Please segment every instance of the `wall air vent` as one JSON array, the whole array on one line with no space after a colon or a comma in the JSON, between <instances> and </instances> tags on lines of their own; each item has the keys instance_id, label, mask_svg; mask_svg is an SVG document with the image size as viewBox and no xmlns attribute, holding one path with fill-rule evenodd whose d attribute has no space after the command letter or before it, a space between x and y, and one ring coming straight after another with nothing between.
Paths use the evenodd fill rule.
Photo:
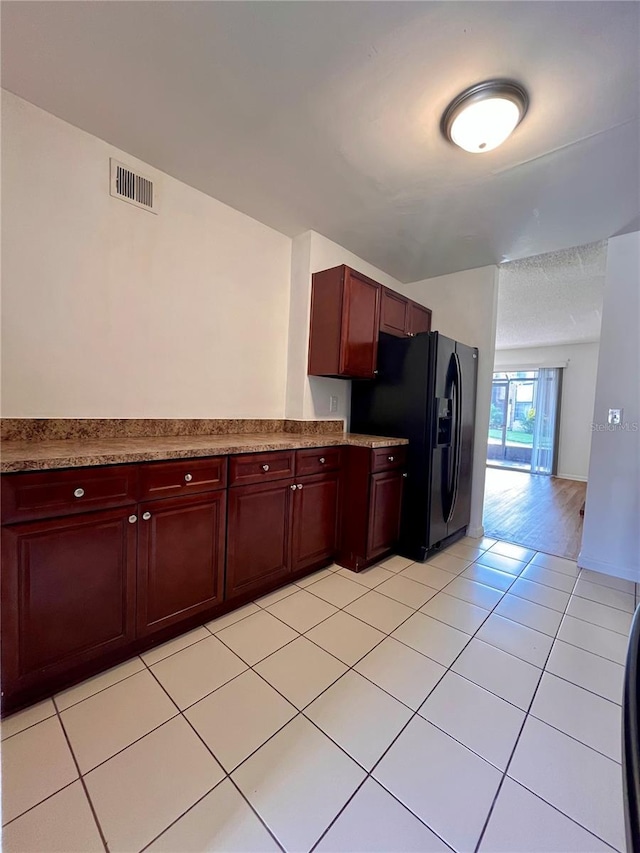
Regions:
<instances>
[{"instance_id":1,"label":"wall air vent","mask_svg":"<svg viewBox=\"0 0 640 853\"><path fill-rule=\"evenodd\" d=\"M157 214L158 208L157 188L152 180L133 170L117 160L110 158L110 194L115 197L141 208Z\"/></svg>"}]
</instances>

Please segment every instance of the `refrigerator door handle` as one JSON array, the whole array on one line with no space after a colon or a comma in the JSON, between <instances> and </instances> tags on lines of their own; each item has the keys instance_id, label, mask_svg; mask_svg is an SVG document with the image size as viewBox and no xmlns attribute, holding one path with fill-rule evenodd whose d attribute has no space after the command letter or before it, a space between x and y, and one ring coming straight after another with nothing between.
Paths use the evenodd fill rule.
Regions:
<instances>
[{"instance_id":1,"label":"refrigerator door handle","mask_svg":"<svg viewBox=\"0 0 640 853\"><path fill-rule=\"evenodd\" d=\"M454 361L455 369L453 384L454 410L454 423L453 430L455 445L454 450L452 490L446 522L449 523L453 517L455 511L459 489L461 456L462 434L462 374L459 356L455 351L452 357Z\"/></svg>"}]
</instances>

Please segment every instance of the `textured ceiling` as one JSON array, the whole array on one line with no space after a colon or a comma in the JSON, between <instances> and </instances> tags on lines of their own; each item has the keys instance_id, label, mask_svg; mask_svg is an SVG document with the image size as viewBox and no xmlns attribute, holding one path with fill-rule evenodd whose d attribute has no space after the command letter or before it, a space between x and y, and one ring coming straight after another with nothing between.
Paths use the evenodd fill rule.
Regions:
<instances>
[{"instance_id":1,"label":"textured ceiling","mask_svg":"<svg viewBox=\"0 0 640 853\"><path fill-rule=\"evenodd\" d=\"M576 343L599 340L600 333L606 260L606 243L600 242L571 249L554 252L503 264L499 270L498 318L496 348L503 349Z\"/></svg>"},{"instance_id":2,"label":"textured ceiling","mask_svg":"<svg viewBox=\"0 0 640 853\"><path fill-rule=\"evenodd\" d=\"M640 3L633 2L201 2L11 2L2 2L2 86L58 116L289 235L314 228L404 282L601 240L636 227L640 213L638 144ZM449 101L465 87L491 77L513 77L527 86L532 101L526 118L505 146L483 155L468 155L446 142L438 131L441 114Z\"/></svg>"}]
</instances>

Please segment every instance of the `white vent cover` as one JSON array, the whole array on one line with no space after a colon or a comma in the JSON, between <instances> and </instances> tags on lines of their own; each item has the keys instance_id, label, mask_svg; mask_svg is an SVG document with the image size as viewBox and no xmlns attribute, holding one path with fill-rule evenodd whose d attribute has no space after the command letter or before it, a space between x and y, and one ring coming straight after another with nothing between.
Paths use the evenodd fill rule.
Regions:
<instances>
[{"instance_id":1,"label":"white vent cover","mask_svg":"<svg viewBox=\"0 0 640 853\"><path fill-rule=\"evenodd\" d=\"M158 208L157 188L152 180L133 170L124 164L110 157L110 194L114 197L118 198L131 204L157 214Z\"/></svg>"}]
</instances>

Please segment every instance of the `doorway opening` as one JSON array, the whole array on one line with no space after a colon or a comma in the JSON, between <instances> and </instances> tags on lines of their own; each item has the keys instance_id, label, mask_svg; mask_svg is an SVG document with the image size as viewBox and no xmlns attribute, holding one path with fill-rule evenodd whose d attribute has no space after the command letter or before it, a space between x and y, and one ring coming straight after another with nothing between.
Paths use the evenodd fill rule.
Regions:
<instances>
[{"instance_id":1,"label":"doorway opening","mask_svg":"<svg viewBox=\"0 0 640 853\"><path fill-rule=\"evenodd\" d=\"M557 474L558 444L562 382L562 368L538 368L527 370L494 372L493 377L489 429L487 447L487 466L506 468L550 476Z\"/></svg>"}]
</instances>

